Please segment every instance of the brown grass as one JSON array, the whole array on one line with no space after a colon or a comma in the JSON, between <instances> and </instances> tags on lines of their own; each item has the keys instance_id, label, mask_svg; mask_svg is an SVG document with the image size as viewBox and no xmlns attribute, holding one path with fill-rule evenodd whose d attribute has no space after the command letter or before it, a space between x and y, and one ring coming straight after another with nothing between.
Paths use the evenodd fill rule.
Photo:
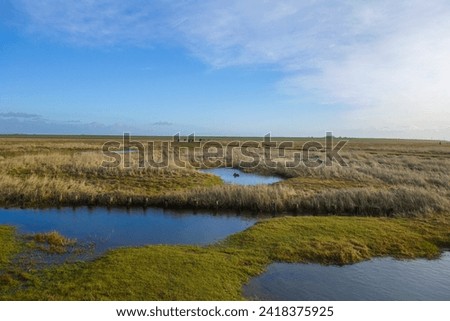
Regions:
<instances>
[{"instance_id":1,"label":"brown grass","mask_svg":"<svg viewBox=\"0 0 450 321\"><path fill-rule=\"evenodd\" d=\"M33 234L30 238L33 242L35 248L53 254L59 254L66 253L70 247L76 245L76 240L67 238L62 235L56 231L52 231L45 233L39 233Z\"/></svg>"},{"instance_id":2,"label":"brown grass","mask_svg":"<svg viewBox=\"0 0 450 321\"><path fill-rule=\"evenodd\" d=\"M100 152L102 144L109 139L103 138L0 138L0 205L29 207L93 205L108 206L154 206L217 209L248 210L255 212L362 215L392 216L422 215L433 212L445 212L450 206L450 144L430 141L372 140L350 140L342 153L349 166L343 167L336 164L329 167L310 168L302 165L295 168L288 168L282 164L275 168L262 165L244 170L285 177L285 181L269 186L225 186L217 176L199 172L192 168L179 168L171 158L168 168L138 168L136 155L132 153L132 167L107 168L99 166L105 158ZM286 159L292 159L294 152L300 151L304 140L296 140L293 148L285 149ZM239 168L239 161L247 158L235 152L232 165ZM185 150L180 155L185 161L188 157ZM204 156L199 152L195 157L200 160ZM254 149L262 156L262 149ZM323 157L323 150L315 155ZM173 158L173 149L168 154ZM163 154L160 149L155 155Z\"/></svg>"}]
</instances>

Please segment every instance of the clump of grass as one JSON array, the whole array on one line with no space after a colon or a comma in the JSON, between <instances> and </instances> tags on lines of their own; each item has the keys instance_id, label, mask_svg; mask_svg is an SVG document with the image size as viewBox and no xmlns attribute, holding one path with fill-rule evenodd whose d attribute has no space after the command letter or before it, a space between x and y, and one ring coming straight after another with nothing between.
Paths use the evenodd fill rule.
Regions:
<instances>
[{"instance_id":1,"label":"clump of grass","mask_svg":"<svg viewBox=\"0 0 450 321\"><path fill-rule=\"evenodd\" d=\"M63 236L56 231L53 231L45 233L37 233L31 236L31 240L33 240L36 248L51 254L62 254L67 252L71 246L72 247L78 242L74 239L70 239Z\"/></svg>"}]
</instances>

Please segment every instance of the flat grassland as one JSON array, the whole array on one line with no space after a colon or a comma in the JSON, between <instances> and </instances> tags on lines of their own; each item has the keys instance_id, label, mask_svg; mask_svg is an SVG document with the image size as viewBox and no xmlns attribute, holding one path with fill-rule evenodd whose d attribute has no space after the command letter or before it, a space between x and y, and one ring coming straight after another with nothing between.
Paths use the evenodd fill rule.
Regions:
<instances>
[{"instance_id":1,"label":"flat grassland","mask_svg":"<svg viewBox=\"0 0 450 321\"><path fill-rule=\"evenodd\" d=\"M282 162L293 158L295 153L301 151L307 139L295 139L293 146L283 150L277 166L271 167L263 163L243 170L284 177L282 182L267 186L226 186L218 177L200 172L189 165L181 169L174 160L175 149L169 148L170 165L164 168L138 167L137 153L130 153L131 167L100 167L106 158L101 152L103 142L122 138L100 137L18 137L0 137L0 207L89 206L163 206L168 207L239 210L273 214L278 217L261 221L247 230L233 235L218 243L203 247L193 246L152 246L116 249L91 262L69 263L37 269L23 266L16 256L30 246L30 240L16 234L13 227L0 226L0 299L11 300L242 300L241 288L251 277L260 274L270 262L317 262L325 264L348 264L378 256L392 256L397 258L438 257L441 249L450 245L450 143L433 141L363 139L350 139L341 154L349 166L322 166L315 168L300 165L294 168L283 167ZM225 161L237 169L246 156L238 153ZM193 156L182 150L179 158L186 161ZM204 161L207 155L198 150L195 159ZM325 150L318 150L312 154L324 158ZM237 139L215 138L223 144ZM261 147L253 151L262 157L265 152ZM156 149L155 156L164 155L165 151ZM144 142L153 138L133 138ZM283 216L296 213L300 216Z\"/></svg>"},{"instance_id":2,"label":"flat grassland","mask_svg":"<svg viewBox=\"0 0 450 321\"><path fill-rule=\"evenodd\" d=\"M154 153L156 160L163 155L169 159L168 166L159 168L152 167L145 163L139 168L138 153L123 154L122 157L130 157L130 166L104 167L101 162L111 160L101 152L103 143L109 140L121 142L121 138L47 137L36 138L22 137L0 138L0 207L43 207L88 205L95 206L157 206L189 208L245 210L259 212L387 216L412 216L445 211L449 208L450 184L450 142L400 140L351 139L340 154L349 166L341 166L335 163L331 166L308 167L301 163L295 167L286 167L283 163L294 158L294 153L301 152L306 139L295 139L293 147L272 151L272 161L276 161L276 166L267 166L262 160L258 165L244 170L284 177L284 181L268 186L233 186L223 184L220 178L197 171L187 160L195 157L199 167L208 162L204 150L198 150L193 157L184 147L176 154L172 145L166 154L156 140ZM237 168L247 159L237 150L231 155L225 155L221 162ZM175 154L187 164L183 167L178 166L174 160ZM253 150L264 160L264 150L260 147ZM320 150L312 154L323 159L326 151ZM231 140L222 138L219 142L225 146ZM158 139L152 138L141 138L142 143Z\"/></svg>"}]
</instances>

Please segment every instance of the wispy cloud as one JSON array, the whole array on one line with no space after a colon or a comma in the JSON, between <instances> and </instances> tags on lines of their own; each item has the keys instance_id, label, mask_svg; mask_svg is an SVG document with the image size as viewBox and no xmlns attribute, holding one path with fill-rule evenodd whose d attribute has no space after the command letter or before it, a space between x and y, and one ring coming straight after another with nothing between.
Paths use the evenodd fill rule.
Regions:
<instances>
[{"instance_id":1,"label":"wispy cloud","mask_svg":"<svg viewBox=\"0 0 450 321\"><path fill-rule=\"evenodd\" d=\"M188 7L178 18L182 21L177 28L185 35L185 40L192 50L208 62L219 67L233 65L258 64L274 64L286 70L308 68L315 65L317 61L325 58L339 55L341 49L337 45L342 41L348 42L354 41L353 36L354 30L349 29L354 21L352 15L340 15L339 19L335 19L340 11L351 11L353 7L343 2L338 5L329 2L308 0L304 1L289 0L285 1L230 1L204 2L200 5Z\"/></svg>"},{"instance_id":2,"label":"wispy cloud","mask_svg":"<svg viewBox=\"0 0 450 321\"><path fill-rule=\"evenodd\" d=\"M194 8L182 26L190 48L207 62L218 67L231 65L272 64L285 72L285 78L278 83L282 91L291 95L304 95L305 91L314 96L318 103L348 106L341 113L338 126L359 130L370 127L378 128L379 135L385 132L401 131L406 135L418 132L436 137L436 132L449 137L450 101L450 92L447 88L450 81L450 5L447 1L363 1L293 1L271 2L249 1L227 1L204 4L202 9Z\"/></svg>"},{"instance_id":3,"label":"wispy cloud","mask_svg":"<svg viewBox=\"0 0 450 321\"><path fill-rule=\"evenodd\" d=\"M217 68L232 66L267 65L284 72L284 78L279 81L278 86L282 92L294 96L306 93L314 96L317 103L332 104L347 107L339 110L341 127L356 129L376 128L380 131L392 132L400 129L405 133L444 133L449 137L448 121L450 117L449 98L450 67L450 3L444 0L424 1L417 0L339 1L309 0L261 1L257 0L197 1L186 0L181 2L157 1L82 0L78 1L41 0L18 0L17 7L28 19L28 31L83 45L109 45L120 44L151 45L159 41L170 41L183 45L206 63Z\"/></svg>"},{"instance_id":4,"label":"wispy cloud","mask_svg":"<svg viewBox=\"0 0 450 321\"><path fill-rule=\"evenodd\" d=\"M17 119L36 120L41 120L42 118L42 116L37 114L26 113L22 112L0 112L0 118L13 119Z\"/></svg>"},{"instance_id":5,"label":"wispy cloud","mask_svg":"<svg viewBox=\"0 0 450 321\"><path fill-rule=\"evenodd\" d=\"M158 126L171 126L175 125L171 122L165 121L157 121L159 122L155 122L151 125Z\"/></svg>"},{"instance_id":6,"label":"wispy cloud","mask_svg":"<svg viewBox=\"0 0 450 321\"><path fill-rule=\"evenodd\" d=\"M27 17L27 31L36 34L42 34L56 39L60 41L68 42L79 45L97 46L121 44L147 45L167 31L166 17L166 8L163 4L164 1L154 1L150 2L143 0L124 1L116 0L80 0L76 1L44 0L40 1L28 0L17 0L14 6Z\"/></svg>"},{"instance_id":7,"label":"wispy cloud","mask_svg":"<svg viewBox=\"0 0 450 321\"><path fill-rule=\"evenodd\" d=\"M119 135L124 132L130 132L144 134L158 134L158 133L147 128L140 128L132 125L120 124L106 124L95 122L85 123L77 121L60 121L40 119L0 118L0 134L84 134L99 135L103 134L112 135Z\"/></svg>"},{"instance_id":8,"label":"wispy cloud","mask_svg":"<svg viewBox=\"0 0 450 321\"><path fill-rule=\"evenodd\" d=\"M109 124L100 122L85 122L75 119L63 121L43 117L43 115L20 112L5 111L0 113L0 134L88 134L97 135L101 134L114 135L119 135L125 132L142 135L173 135L181 131L189 131L204 130L203 128L193 127L188 124L176 124L166 121L160 121L146 124L116 123Z\"/></svg>"},{"instance_id":9,"label":"wispy cloud","mask_svg":"<svg viewBox=\"0 0 450 321\"><path fill-rule=\"evenodd\" d=\"M22 112L10 112L0 112L0 134L116 134L122 131L130 130L129 126L118 124L108 125L96 122L86 123L77 120L59 121L45 118L41 115Z\"/></svg>"},{"instance_id":10,"label":"wispy cloud","mask_svg":"<svg viewBox=\"0 0 450 321\"><path fill-rule=\"evenodd\" d=\"M394 11L391 5L380 4L371 7L369 17L378 17L368 19L367 27L371 30L384 32L373 32L374 37L368 41L359 42L343 48L345 53L338 59L323 59L318 65L320 73L306 76L295 74L284 80L284 85L294 91L300 87L317 92L317 96L324 97L330 101L346 105L350 107L343 115L349 126L360 127L374 126L386 131L401 130L406 133L419 132L429 132L426 136L449 135L450 103L450 92L446 89L450 80L450 63L447 58L450 54L450 6L446 3L437 1L432 3L424 2L415 2L408 5L402 4ZM360 16L366 16L368 8L360 9Z\"/></svg>"}]
</instances>

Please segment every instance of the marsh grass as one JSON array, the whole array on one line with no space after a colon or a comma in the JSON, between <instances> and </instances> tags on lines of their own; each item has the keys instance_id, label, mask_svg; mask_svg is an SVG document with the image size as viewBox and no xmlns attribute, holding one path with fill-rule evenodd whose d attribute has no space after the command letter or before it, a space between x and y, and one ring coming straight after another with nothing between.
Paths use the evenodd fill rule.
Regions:
<instances>
[{"instance_id":1,"label":"marsh grass","mask_svg":"<svg viewBox=\"0 0 450 321\"><path fill-rule=\"evenodd\" d=\"M223 246L234 248L238 248L261 253L272 261L287 262L312 262L324 264L351 264L374 257L391 256L400 259L420 257L435 258L440 255L440 249L436 241L442 237L448 242L450 237L444 233L448 230L448 222L425 235L421 233L427 224L422 220L355 217L282 217L259 222L248 230L231 236L223 242Z\"/></svg>"},{"instance_id":2,"label":"marsh grass","mask_svg":"<svg viewBox=\"0 0 450 321\"><path fill-rule=\"evenodd\" d=\"M52 231L45 233L37 233L30 236L28 238L33 241L30 245L32 247L50 254L60 254L67 253L72 247L76 245L77 241L74 239L70 239L65 237L56 231Z\"/></svg>"},{"instance_id":3,"label":"marsh grass","mask_svg":"<svg viewBox=\"0 0 450 321\"><path fill-rule=\"evenodd\" d=\"M159 245L136 248L123 248L110 251L102 257L90 262L68 263L20 276L20 272L8 275L13 281L0 287L0 299L7 300L243 300L241 288L250 278L259 274L272 262L313 262L325 264L349 264L380 256L391 256L401 260L422 257L432 259L440 257L440 247L450 245L450 222L448 217L440 216L425 219L413 218L321 217L300 217L282 217L263 220L245 231L235 234L216 244L204 247L194 246Z\"/></svg>"},{"instance_id":4,"label":"marsh grass","mask_svg":"<svg viewBox=\"0 0 450 321\"><path fill-rule=\"evenodd\" d=\"M106 168L100 166L104 156L99 153L93 152L91 153L77 153L73 155L62 153L56 153L18 156L7 159L0 160L0 171L1 175L0 186L2 192L0 196L0 205L14 207L34 207L74 205L135 206L142 206L151 205L148 198L170 191L174 191L201 186L210 186L222 183L221 179L213 175L206 174L190 169L166 168L162 169L152 168Z\"/></svg>"},{"instance_id":5,"label":"marsh grass","mask_svg":"<svg viewBox=\"0 0 450 321\"><path fill-rule=\"evenodd\" d=\"M90 138L63 138L51 137L37 138L0 138L0 205L7 207L90 206L156 206L207 209L242 210L255 212L341 215L380 216L418 216L444 211L450 207L450 144L431 141L419 141L352 139L341 153L348 165L344 167L337 165L312 168L302 165L292 168L283 166L283 161L292 160L295 153L302 149L303 139L296 140L293 148L284 150L284 158L275 158L280 161L279 166L272 168L261 163L258 167L243 169L247 171L284 177L284 181L268 186L231 186L224 184L219 177L197 171L190 166L178 168L172 158L167 168L139 167L136 153L131 154L131 165L128 169L121 166L114 168L100 166L105 157L100 153L101 145L108 139ZM237 168L245 156L236 151L229 161ZM207 157L199 152L194 156L198 161ZM185 150L179 156L186 161L188 156ZM325 152L319 151L314 154L323 159ZM254 150L263 158L263 149ZM170 149L168 157L173 157L174 150ZM162 150L156 150L155 154L161 156ZM223 139L224 145L229 141Z\"/></svg>"}]
</instances>

